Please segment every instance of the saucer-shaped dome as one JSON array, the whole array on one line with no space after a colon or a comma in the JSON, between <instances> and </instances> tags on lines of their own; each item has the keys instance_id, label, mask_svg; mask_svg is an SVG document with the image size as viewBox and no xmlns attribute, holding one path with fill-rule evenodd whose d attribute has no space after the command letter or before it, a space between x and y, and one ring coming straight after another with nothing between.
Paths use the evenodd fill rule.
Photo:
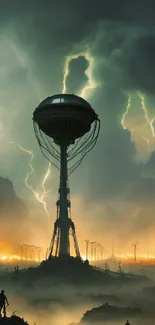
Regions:
<instances>
[{"instance_id":1,"label":"saucer-shaped dome","mask_svg":"<svg viewBox=\"0 0 155 325\"><path fill-rule=\"evenodd\" d=\"M47 98L38 106L34 112L33 116L33 120L37 123L39 127L45 134L54 139L55 142L59 144L63 142L69 144L75 141L76 139L81 137L89 131L93 122L98 118L96 114L88 102L81 98L75 95L65 94L61 94L59 95L55 95Z\"/></svg>"}]
</instances>

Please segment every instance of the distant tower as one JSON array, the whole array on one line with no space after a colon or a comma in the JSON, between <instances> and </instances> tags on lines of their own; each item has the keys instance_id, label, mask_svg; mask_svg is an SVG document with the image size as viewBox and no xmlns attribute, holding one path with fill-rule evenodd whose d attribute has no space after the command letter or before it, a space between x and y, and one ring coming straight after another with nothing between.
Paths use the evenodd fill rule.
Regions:
<instances>
[{"instance_id":1,"label":"distant tower","mask_svg":"<svg viewBox=\"0 0 155 325\"><path fill-rule=\"evenodd\" d=\"M101 246L101 260L103 260L103 254L104 248L105 247Z\"/></svg>"},{"instance_id":2,"label":"distant tower","mask_svg":"<svg viewBox=\"0 0 155 325\"><path fill-rule=\"evenodd\" d=\"M114 260L115 256L115 250L114 241L112 244L112 257Z\"/></svg>"},{"instance_id":3,"label":"distant tower","mask_svg":"<svg viewBox=\"0 0 155 325\"><path fill-rule=\"evenodd\" d=\"M94 257L94 248L95 240L94 242L90 242L91 252L91 261L93 261Z\"/></svg>"},{"instance_id":4,"label":"distant tower","mask_svg":"<svg viewBox=\"0 0 155 325\"><path fill-rule=\"evenodd\" d=\"M60 170L60 176L59 195L57 203L57 218L54 227L53 235L51 241L48 258L55 256L70 256L70 244L69 235L71 231L73 238L76 257L80 257L80 253L76 236L75 227L73 222L71 219L71 210L70 191L68 181L68 177L79 165L85 156L96 144L100 128L100 122L97 115L88 102L78 96L66 94L62 94L49 97L42 102L36 109L33 115L34 129L39 145L44 156L56 167Z\"/></svg>"},{"instance_id":5,"label":"distant tower","mask_svg":"<svg viewBox=\"0 0 155 325\"><path fill-rule=\"evenodd\" d=\"M86 244L86 260L88 260L88 256L89 246L89 240L85 240Z\"/></svg>"},{"instance_id":6,"label":"distant tower","mask_svg":"<svg viewBox=\"0 0 155 325\"><path fill-rule=\"evenodd\" d=\"M136 264L137 258L137 250L138 240L136 244L133 244L134 250L134 261Z\"/></svg>"}]
</instances>

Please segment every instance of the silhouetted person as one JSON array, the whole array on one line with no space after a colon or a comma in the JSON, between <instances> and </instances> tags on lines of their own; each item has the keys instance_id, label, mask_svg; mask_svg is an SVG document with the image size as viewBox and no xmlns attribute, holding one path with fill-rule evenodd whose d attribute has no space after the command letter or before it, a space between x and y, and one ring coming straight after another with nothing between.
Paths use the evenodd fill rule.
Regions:
<instances>
[{"instance_id":1,"label":"silhouetted person","mask_svg":"<svg viewBox=\"0 0 155 325\"><path fill-rule=\"evenodd\" d=\"M129 321L127 320L126 324L124 325L130 325Z\"/></svg>"},{"instance_id":2,"label":"silhouetted person","mask_svg":"<svg viewBox=\"0 0 155 325\"><path fill-rule=\"evenodd\" d=\"M1 314L3 310L3 316L6 317L6 307L9 305L8 300L4 293L6 291L2 290L0 294L0 317L2 317L2 314Z\"/></svg>"}]
</instances>

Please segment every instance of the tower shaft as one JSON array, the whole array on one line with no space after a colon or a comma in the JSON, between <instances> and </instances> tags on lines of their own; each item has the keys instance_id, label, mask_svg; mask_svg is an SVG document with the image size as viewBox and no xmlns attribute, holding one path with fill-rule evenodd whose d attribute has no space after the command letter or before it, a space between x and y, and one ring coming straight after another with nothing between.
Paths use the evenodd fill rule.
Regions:
<instances>
[{"instance_id":1,"label":"tower shaft","mask_svg":"<svg viewBox=\"0 0 155 325\"><path fill-rule=\"evenodd\" d=\"M60 238L59 256L62 255L69 255L70 253L69 240L69 236L70 220L68 216L69 201L68 200L68 192L69 190L67 185L68 181L67 164L67 144L63 143L60 148L61 148L60 175L60 185L59 192L60 196L59 203L59 209Z\"/></svg>"},{"instance_id":2,"label":"tower shaft","mask_svg":"<svg viewBox=\"0 0 155 325\"><path fill-rule=\"evenodd\" d=\"M60 179L59 194L59 198L57 202L57 219L54 225L54 230L49 250L49 257L50 259L53 255L58 256L69 256L70 254L70 242L69 238L70 230L72 235L73 238L74 246L76 257L80 258L80 253L79 249L76 235L75 231L75 227L73 222L69 214L70 202L70 195L69 197L70 191L68 185L68 177L67 154L67 146L64 142L60 146ZM56 249L53 248L56 246Z\"/></svg>"}]
</instances>

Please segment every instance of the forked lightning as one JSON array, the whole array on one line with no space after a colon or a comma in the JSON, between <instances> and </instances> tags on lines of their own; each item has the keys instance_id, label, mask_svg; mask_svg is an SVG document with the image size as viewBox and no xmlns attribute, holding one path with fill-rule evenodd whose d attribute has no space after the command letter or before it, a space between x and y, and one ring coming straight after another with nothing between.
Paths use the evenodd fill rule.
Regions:
<instances>
[{"instance_id":1,"label":"forked lightning","mask_svg":"<svg viewBox=\"0 0 155 325\"><path fill-rule=\"evenodd\" d=\"M31 191L36 199L38 200L38 202L42 204L46 213L49 215L49 212L47 208L47 204L45 200L45 198L47 195L49 191L48 189L48 192L45 188L45 185L49 176L51 172L51 163L49 163L47 171L45 174L41 183L42 191L44 193L40 194L30 185L29 180L30 176L35 173L35 171L33 167L34 153L26 148L22 147L19 143L11 142L10 143L15 145L22 151L30 157L28 164L29 164L30 170L27 174L25 178L25 184L28 189L31 190Z\"/></svg>"}]
</instances>

